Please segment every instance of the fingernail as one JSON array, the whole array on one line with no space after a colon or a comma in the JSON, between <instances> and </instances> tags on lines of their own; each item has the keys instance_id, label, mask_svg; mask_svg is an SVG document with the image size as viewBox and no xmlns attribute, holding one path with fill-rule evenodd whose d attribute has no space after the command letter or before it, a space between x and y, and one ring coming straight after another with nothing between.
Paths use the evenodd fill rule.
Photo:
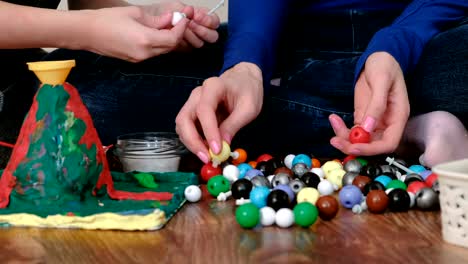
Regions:
<instances>
[{"instance_id":1,"label":"fingernail","mask_svg":"<svg viewBox=\"0 0 468 264\"><path fill-rule=\"evenodd\" d=\"M349 154L357 156L357 155L361 155L359 154L361 153L359 149L353 149L351 150L350 150Z\"/></svg>"},{"instance_id":2,"label":"fingernail","mask_svg":"<svg viewBox=\"0 0 468 264\"><path fill-rule=\"evenodd\" d=\"M220 151L220 147L218 143L214 140L212 140L210 145L211 147L211 151L212 149L213 153L218 154Z\"/></svg>"},{"instance_id":3,"label":"fingernail","mask_svg":"<svg viewBox=\"0 0 468 264\"><path fill-rule=\"evenodd\" d=\"M208 157L204 152L198 152L197 155L200 160L204 163L205 163L205 164L209 162L209 158Z\"/></svg>"},{"instance_id":4,"label":"fingernail","mask_svg":"<svg viewBox=\"0 0 468 264\"><path fill-rule=\"evenodd\" d=\"M362 125L363 129L367 131L368 132L373 132L376 126L376 121L373 117L367 116L365 120Z\"/></svg>"}]
</instances>

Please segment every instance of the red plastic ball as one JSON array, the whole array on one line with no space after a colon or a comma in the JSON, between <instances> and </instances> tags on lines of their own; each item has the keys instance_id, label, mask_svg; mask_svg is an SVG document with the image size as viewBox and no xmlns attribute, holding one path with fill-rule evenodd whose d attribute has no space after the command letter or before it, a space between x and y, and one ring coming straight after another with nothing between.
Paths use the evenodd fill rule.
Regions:
<instances>
[{"instance_id":1,"label":"red plastic ball","mask_svg":"<svg viewBox=\"0 0 468 264\"><path fill-rule=\"evenodd\" d=\"M202 169L201 170L201 178L206 182L208 182L208 180L217 175L221 175L222 174L222 170L221 166L213 167L212 163L210 162L208 163L203 165Z\"/></svg>"},{"instance_id":2,"label":"red plastic ball","mask_svg":"<svg viewBox=\"0 0 468 264\"><path fill-rule=\"evenodd\" d=\"M369 143L371 139L371 137L370 133L365 130L361 127L360 126L356 126L351 129L349 136L349 140L352 144L359 143Z\"/></svg>"},{"instance_id":3,"label":"red plastic ball","mask_svg":"<svg viewBox=\"0 0 468 264\"><path fill-rule=\"evenodd\" d=\"M351 155L349 155L343 159L342 164L345 165L348 161L356 159L358 157Z\"/></svg>"},{"instance_id":4,"label":"red plastic ball","mask_svg":"<svg viewBox=\"0 0 468 264\"><path fill-rule=\"evenodd\" d=\"M415 194L420 190L423 188L429 187L426 184L426 183L419 181L414 181L409 184L407 188L407 191Z\"/></svg>"},{"instance_id":5,"label":"red plastic ball","mask_svg":"<svg viewBox=\"0 0 468 264\"><path fill-rule=\"evenodd\" d=\"M259 163L263 161L267 161L273 158L270 154L264 154L260 155L257 159L256 162Z\"/></svg>"},{"instance_id":6,"label":"red plastic ball","mask_svg":"<svg viewBox=\"0 0 468 264\"><path fill-rule=\"evenodd\" d=\"M437 180L438 179L438 175L435 173L431 173L426 179L425 181L427 185L428 186L432 188L434 184Z\"/></svg>"}]
</instances>

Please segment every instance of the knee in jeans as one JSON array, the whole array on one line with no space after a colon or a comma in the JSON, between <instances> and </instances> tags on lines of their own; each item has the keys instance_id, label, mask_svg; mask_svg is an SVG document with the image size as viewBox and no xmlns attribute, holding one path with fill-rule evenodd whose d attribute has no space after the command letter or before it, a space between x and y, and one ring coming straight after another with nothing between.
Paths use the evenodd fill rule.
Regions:
<instances>
[{"instance_id":1,"label":"knee in jeans","mask_svg":"<svg viewBox=\"0 0 468 264\"><path fill-rule=\"evenodd\" d=\"M431 117L430 118L431 122L430 123L430 129L441 129L441 131L451 132L465 130L465 128L461 121L454 115L448 112L444 111L436 111L430 113Z\"/></svg>"}]
</instances>

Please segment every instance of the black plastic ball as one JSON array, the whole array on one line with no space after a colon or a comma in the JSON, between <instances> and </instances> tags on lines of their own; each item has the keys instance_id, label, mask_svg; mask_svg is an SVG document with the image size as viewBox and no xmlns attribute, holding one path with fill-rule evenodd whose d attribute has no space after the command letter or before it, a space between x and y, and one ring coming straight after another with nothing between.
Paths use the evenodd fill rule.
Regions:
<instances>
[{"instance_id":1,"label":"black plastic ball","mask_svg":"<svg viewBox=\"0 0 468 264\"><path fill-rule=\"evenodd\" d=\"M267 198L267 205L277 211L282 208L289 208L290 202L289 197L287 193L281 190L274 190L269 193L269 194Z\"/></svg>"},{"instance_id":2,"label":"black plastic ball","mask_svg":"<svg viewBox=\"0 0 468 264\"><path fill-rule=\"evenodd\" d=\"M312 172L306 172L306 173L302 175L301 180L305 185L305 186L315 188L317 189L317 187L321 180L319 176L316 174Z\"/></svg>"},{"instance_id":3,"label":"black plastic ball","mask_svg":"<svg viewBox=\"0 0 468 264\"><path fill-rule=\"evenodd\" d=\"M411 201L408 192L402 189L396 188L398 189L394 189L388 193L389 201L389 203L388 207L390 211L397 212L405 212L409 210Z\"/></svg>"},{"instance_id":4,"label":"black plastic ball","mask_svg":"<svg viewBox=\"0 0 468 264\"><path fill-rule=\"evenodd\" d=\"M414 173L409 173L411 174L407 174L405 178L404 182L408 187L409 185L409 184L415 181L424 181L422 177L418 174Z\"/></svg>"},{"instance_id":5,"label":"black plastic ball","mask_svg":"<svg viewBox=\"0 0 468 264\"><path fill-rule=\"evenodd\" d=\"M253 185L251 181L247 179L243 178L244 179L239 179L234 182L231 187L232 197L235 199L242 199L240 198L248 199L250 195L250 193L253 187Z\"/></svg>"},{"instance_id":6,"label":"black plastic ball","mask_svg":"<svg viewBox=\"0 0 468 264\"><path fill-rule=\"evenodd\" d=\"M366 196L367 196L368 193L373 190L381 190L385 191L385 186L381 183L377 181L373 181L366 184L363 189L363 195Z\"/></svg>"},{"instance_id":7,"label":"black plastic ball","mask_svg":"<svg viewBox=\"0 0 468 264\"><path fill-rule=\"evenodd\" d=\"M267 176L272 175L275 169L273 168L272 163L270 163L267 161L260 161L262 162L258 162L256 168L257 169L261 171L262 171L263 175Z\"/></svg>"},{"instance_id":8,"label":"black plastic ball","mask_svg":"<svg viewBox=\"0 0 468 264\"><path fill-rule=\"evenodd\" d=\"M382 171L378 165L369 164L362 167L360 175L367 176L372 179L374 179L382 174Z\"/></svg>"}]
</instances>

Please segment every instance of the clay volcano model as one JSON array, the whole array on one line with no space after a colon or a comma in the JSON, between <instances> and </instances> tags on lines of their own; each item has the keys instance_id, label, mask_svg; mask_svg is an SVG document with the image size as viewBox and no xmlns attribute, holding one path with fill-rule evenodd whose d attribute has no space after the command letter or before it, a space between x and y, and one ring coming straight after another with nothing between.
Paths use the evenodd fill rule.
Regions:
<instances>
[{"instance_id":1,"label":"clay volcano model","mask_svg":"<svg viewBox=\"0 0 468 264\"><path fill-rule=\"evenodd\" d=\"M183 202L183 187L194 182L196 178L193 174L177 173L112 173L109 169L104 149L92 121L91 117L76 88L64 81L76 62L72 60L28 63L29 69L33 71L42 83L35 96L31 107L25 119L9 162L0 179L0 209L0 222L15 225L58 227L132 229L157 229ZM147 225L143 228L129 222L129 216L158 222ZM140 184L143 176L150 177L150 181L158 181L156 190L149 190ZM93 225L80 225L89 220L89 216L93 218ZM115 222L124 221L116 225L109 225L109 217ZM32 218L24 222L24 214L28 214ZM167 201L162 204L154 201Z\"/></svg>"}]
</instances>

